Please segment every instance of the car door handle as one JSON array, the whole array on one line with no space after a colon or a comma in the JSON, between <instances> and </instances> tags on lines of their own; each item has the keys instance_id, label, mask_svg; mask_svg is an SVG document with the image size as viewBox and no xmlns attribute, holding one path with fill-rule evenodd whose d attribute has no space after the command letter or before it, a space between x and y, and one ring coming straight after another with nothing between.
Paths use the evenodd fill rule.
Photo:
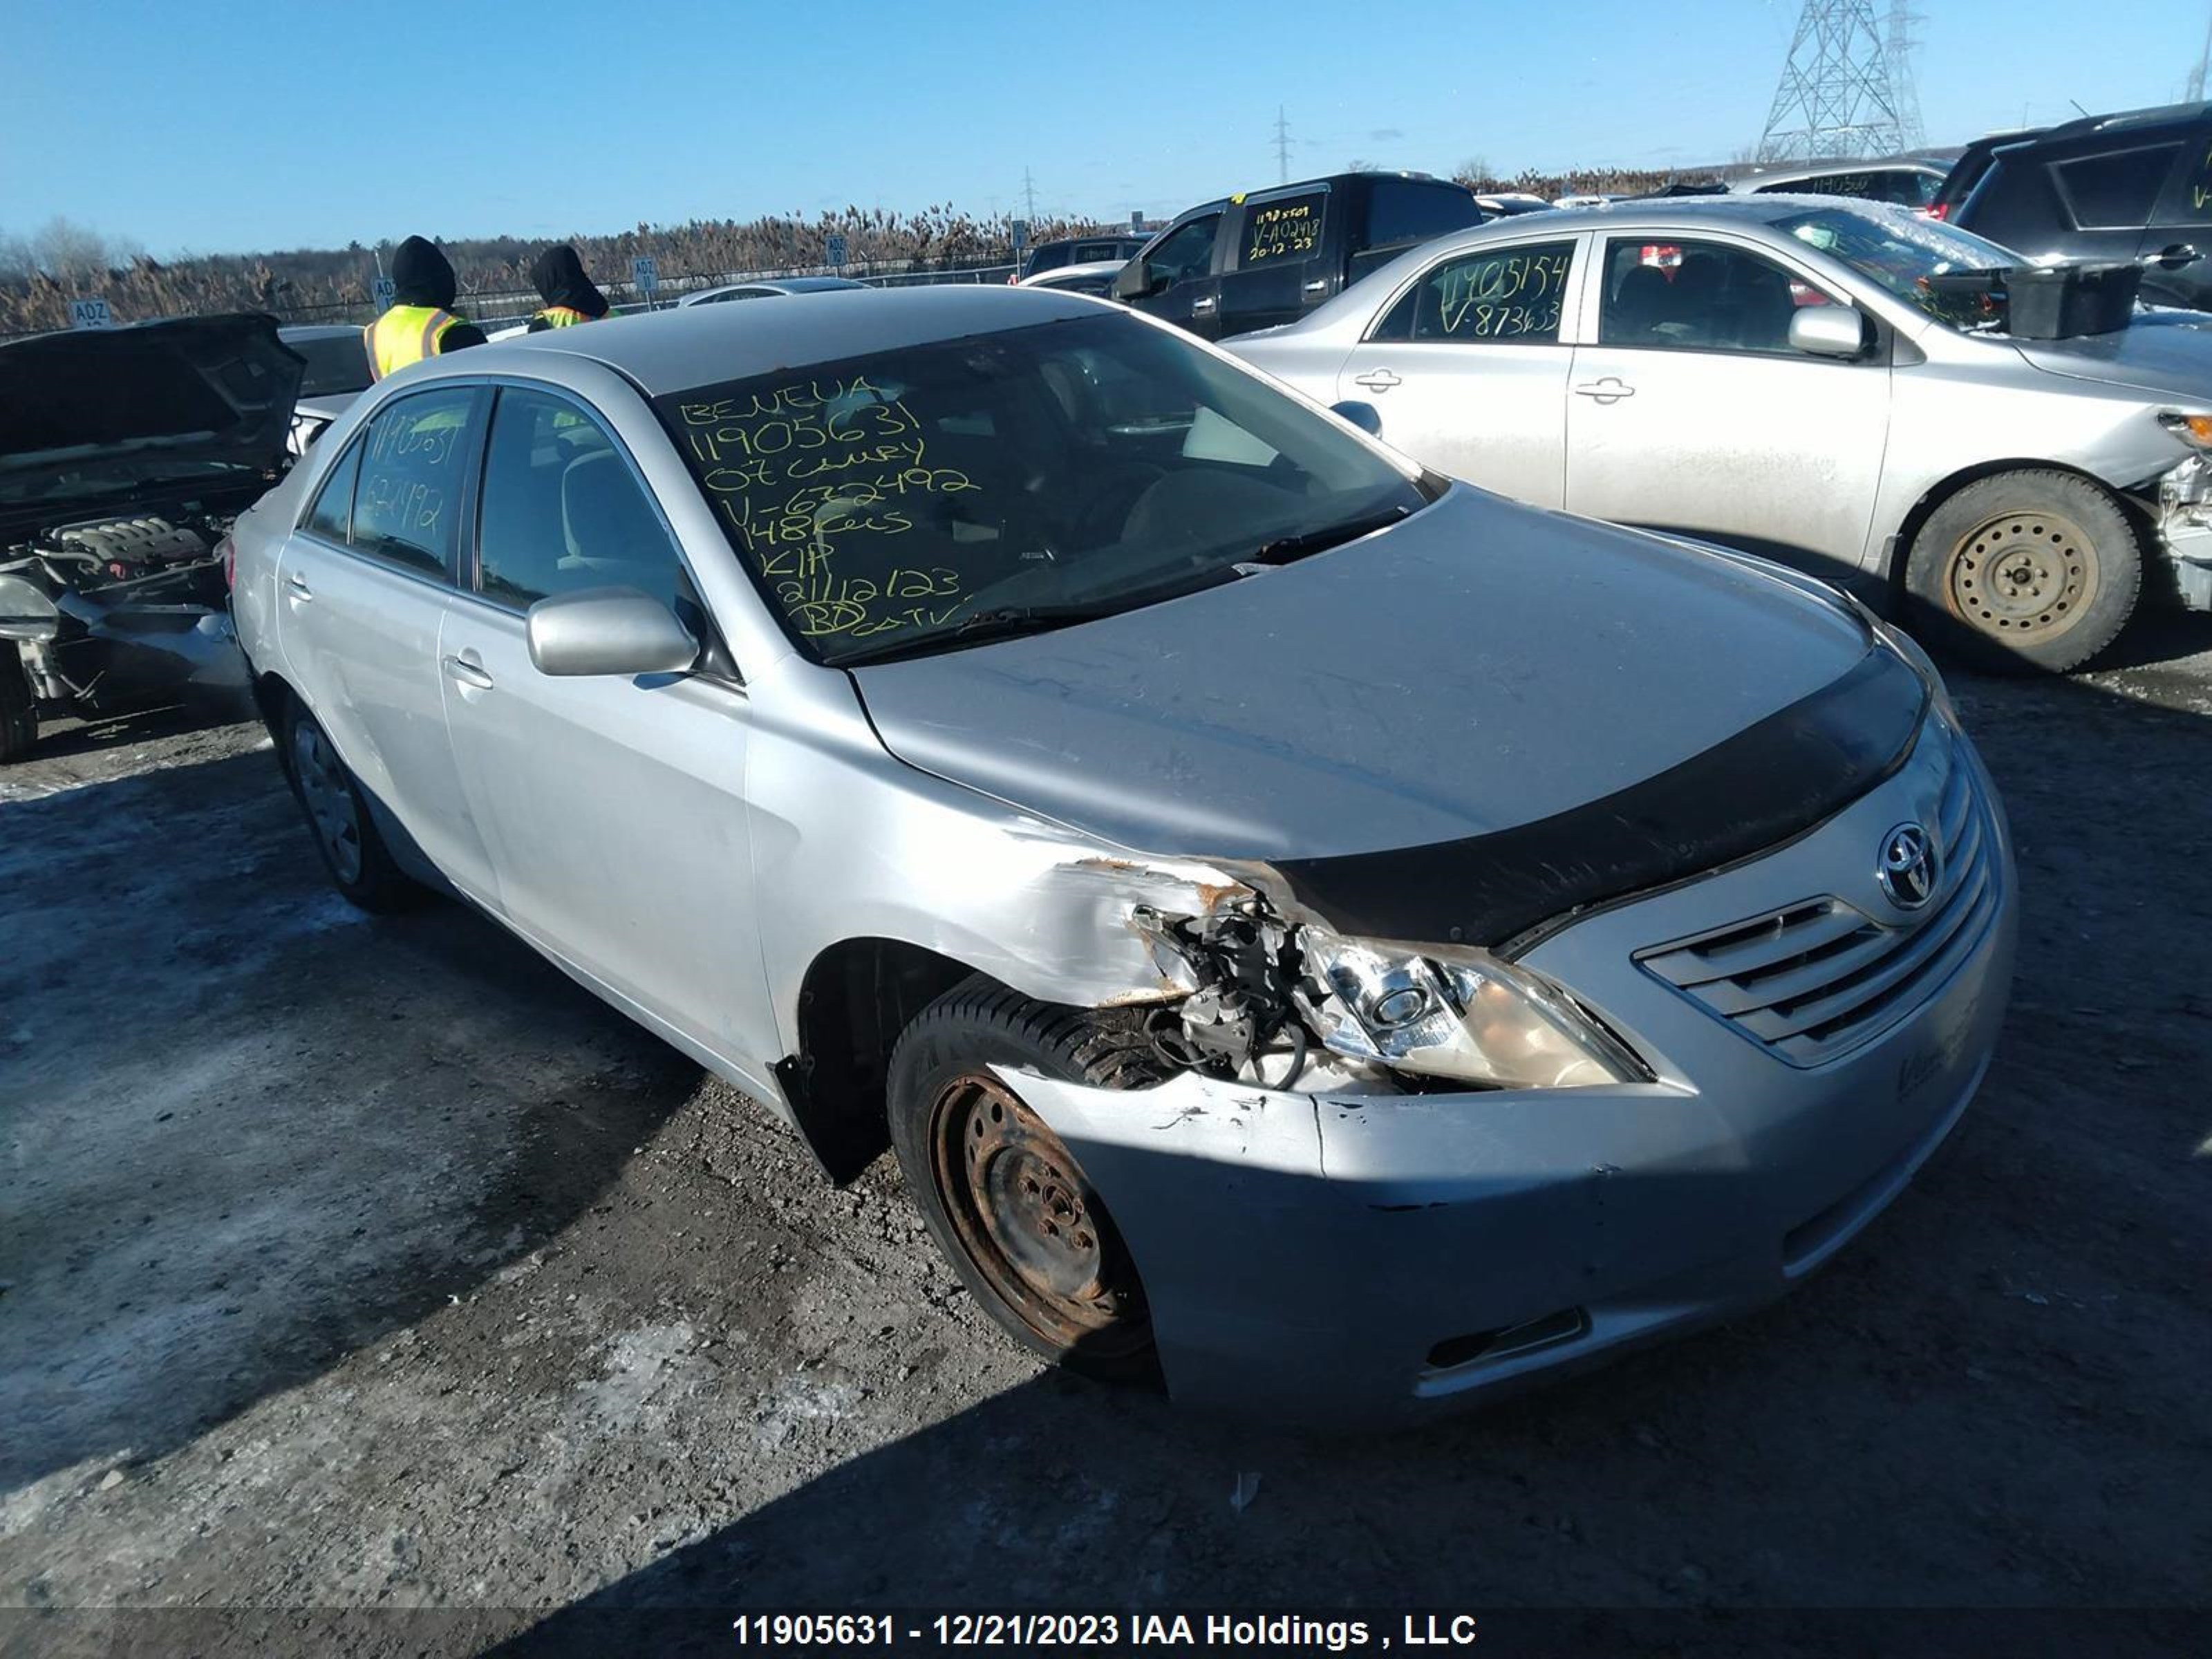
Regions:
<instances>
[{"instance_id":1,"label":"car door handle","mask_svg":"<svg viewBox=\"0 0 2212 1659\"><path fill-rule=\"evenodd\" d=\"M1205 315L1212 313L1217 309L1218 299L1214 296L1200 296L1192 300L1191 311L1193 315Z\"/></svg>"},{"instance_id":2,"label":"car door handle","mask_svg":"<svg viewBox=\"0 0 2212 1659\"><path fill-rule=\"evenodd\" d=\"M1327 278L1316 278L1309 280L1303 283L1301 292L1305 295L1314 295L1324 293L1328 287Z\"/></svg>"},{"instance_id":3,"label":"car door handle","mask_svg":"<svg viewBox=\"0 0 2212 1659\"><path fill-rule=\"evenodd\" d=\"M297 601L305 602L312 601L313 597L310 586L302 575L295 571L288 574L287 584L289 596Z\"/></svg>"},{"instance_id":4,"label":"car door handle","mask_svg":"<svg viewBox=\"0 0 2212 1659\"><path fill-rule=\"evenodd\" d=\"M450 677L459 684L478 690L491 690L495 683L489 673L478 664L471 662L457 656L447 656L443 659L443 666Z\"/></svg>"},{"instance_id":5,"label":"car door handle","mask_svg":"<svg viewBox=\"0 0 2212 1659\"><path fill-rule=\"evenodd\" d=\"M1576 395L1591 398L1601 404L1608 404L1635 395L1635 388L1616 377L1608 376L1596 381L1577 385L1572 388Z\"/></svg>"},{"instance_id":6,"label":"car door handle","mask_svg":"<svg viewBox=\"0 0 2212 1659\"><path fill-rule=\"evenodd\" d=\"M1374 393L1382 393L1402 383L1402 379L1387 368L1376 368L1354 378L1355 384Z\"/></svg>"},{"instance_id":7,"label":"car door handle","mask_svg":"<svg viewBox=\"0 0 2212 1659\"><path fill-rule=\"evenodd\" d=\"M2170 245L2154 255L2146 256L2146 262L2157 264L2166 268L2177 268L2196 261L2202 257L2198 249L2191 245L2177 243Z\"/></svg>"}]
</instances>

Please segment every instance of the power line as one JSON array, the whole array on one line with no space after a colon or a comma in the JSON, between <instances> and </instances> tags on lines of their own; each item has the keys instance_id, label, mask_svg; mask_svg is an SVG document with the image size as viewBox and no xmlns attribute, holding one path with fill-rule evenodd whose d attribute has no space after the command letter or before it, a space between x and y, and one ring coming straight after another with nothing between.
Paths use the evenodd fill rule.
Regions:
<instances>
[{"instance_id":1,"label":"power line","mask_svg":"<svg viewBox=\"0 0 2212 1659\"><path fill-rule=\"evenodd\" d=\"M1892 153L1906 145L1891 46L1876 26L1873 0L1804 0L1756 155L1760 161L1869 156ZM1911 15L1892 3L1893 30L1906 29Z\"/></svg>"},{"instance_id":2,"label":"power line","mask_svg":"<svg viewBox=\"0 0 2212 1659\"><path fill-rule=\"evenodd\" d=\"M1288 162L1290 149L1290 136L1284 106L1279 105L1278 120L1275 124L1275 147L1278 152L1279 173L1279 182L1288 183Z\"/></svg>"}]
</instances>

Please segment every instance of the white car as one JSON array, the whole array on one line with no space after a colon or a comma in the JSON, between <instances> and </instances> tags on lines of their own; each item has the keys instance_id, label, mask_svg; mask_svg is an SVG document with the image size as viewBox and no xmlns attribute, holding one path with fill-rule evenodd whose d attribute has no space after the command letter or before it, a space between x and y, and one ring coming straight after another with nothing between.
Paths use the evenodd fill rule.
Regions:
<instances>
[{"instance_id":1,"label":"white car","mask_svg":"<svg viewBox=\"0 0 2212 1659\"><path fill-rule=\"evenodd\" d=\"M1127 262L1119 260L1098 260L1060 266L1020 280L1018 286L1054 289L1107 298L1112 283Z\"/></svg>"}]
</instances>

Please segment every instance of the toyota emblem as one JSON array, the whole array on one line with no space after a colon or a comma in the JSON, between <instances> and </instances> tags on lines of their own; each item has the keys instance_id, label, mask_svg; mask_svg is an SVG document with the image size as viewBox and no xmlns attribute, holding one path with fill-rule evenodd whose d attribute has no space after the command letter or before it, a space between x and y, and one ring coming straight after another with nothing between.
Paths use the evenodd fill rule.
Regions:
<instances>
[{"instance_id":1,"label":"toyota emblem","mask_svg":"<svg viewBox=\"0 0 2212 1659\"><path fill-rule=\"evenodd\" d=\"M1891 830L1884 839L1877 871L1878 882L1885 896L1901 910L1917 910L1927 904L1935 893L1938 878L1936 846L1926 830L1918 823L1905 823Z\"/></svg>"}]
</instances>

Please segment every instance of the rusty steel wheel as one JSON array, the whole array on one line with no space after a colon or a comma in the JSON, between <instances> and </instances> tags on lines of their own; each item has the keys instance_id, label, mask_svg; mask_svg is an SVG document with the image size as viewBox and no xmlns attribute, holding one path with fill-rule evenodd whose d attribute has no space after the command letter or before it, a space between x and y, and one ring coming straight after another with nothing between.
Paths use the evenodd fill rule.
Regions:
<instances>
[{"instance_id":1,"label":"rusty steel wheel","mask_svg":"<svg viewBox=\"0 0 2212 1659\"><path fill-rule=\"evenodd\" d=\"M952 1078L939 1092L931 1113L932 1174L955 1239L992 1291L1046 1346L1106 1361L1144 1351L1152 1340L1140 1284L1099 1199L1066 1146L1001 1081L988 1073L968 1071Z\"/></svg>"},{"instance_id":2,"label":"rusty steel wheel","mask_svg":"<svg viewBox=\"0 0 2212 1659\"><path fill-rule=\"evenodd\" d=\"M1930 514L1912 540L1904 572L1908 623L1922 639L1985 669L2008 672L2034 668L2063 672L2086 662L2116 640L2135 606L2142 582L2142 550L2136 530L2121 505L2094 480L2039 468L1996 474L1957 489Z\"/></svg>"},{"instance_id":3,"label":"rusty steel wheel","mask_svg":"<svg viewBox=\"0 0 2212 1659\"><path fill-rule=\"evenodd\" d=\"M888 1130L908 1188L939 1247L982 1310L1024 1347L1051 1363L1107 1379L1157 1382L1160 1377L1148 1304L1135 1257L1082 1164L1020 1094L1022 1076L1035 1075L1105 1090L1146 1088L1165 1074L1139 1012L1080 1009L1037 1003L979 975L948 990L918 1013L898 1037L887 1078Z\"/></svg>"},{"instance_id":4,"label":"rusty steel wheel","mask_svg":"<svg viewBox=\"0 0 2212 1659\"><path fill-rule=\"evenodd\" d=\"M2093 605L2100 576L2094 544L2078 524L2057 511L2001 514L1972 528L1954 544L1948 566L1946 599L1954 614L1986 632L2033 644L2048 642L2074 626Z\"/></svg>"}]
</instances>

